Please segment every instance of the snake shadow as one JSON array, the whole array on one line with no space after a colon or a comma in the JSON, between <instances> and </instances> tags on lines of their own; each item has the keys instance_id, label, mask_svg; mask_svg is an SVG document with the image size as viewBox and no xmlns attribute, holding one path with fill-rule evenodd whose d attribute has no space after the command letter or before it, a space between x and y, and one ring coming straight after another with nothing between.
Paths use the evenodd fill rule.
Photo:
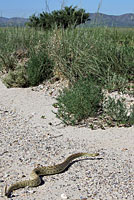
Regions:
<instances>
[{"instance_id":1,"label":"snake shadow","mask_svg":"<svg viewBox=\"0 0 134 200\"><path fill-rule=\"evenodd\" d=\"M57 174L62 174L69 170L70 167L75 163L86 160L101 160L104 158L83 158L85 159L80 159L72 161L62 172L58 173ZM41 180L41 182L40 186L44 184L46 182L41 178L45 176L45 175L42 176L40 176ZM48 176L52 176L57 175L55 174L53 175L46 175Z\"/></svg>"}]
</instances>

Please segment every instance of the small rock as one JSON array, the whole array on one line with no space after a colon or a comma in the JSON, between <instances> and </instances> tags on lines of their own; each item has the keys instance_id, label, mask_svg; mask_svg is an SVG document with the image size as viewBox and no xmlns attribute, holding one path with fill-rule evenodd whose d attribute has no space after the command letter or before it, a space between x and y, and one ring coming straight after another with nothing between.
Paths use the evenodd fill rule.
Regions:
<instances>
[{"instance_id":1,"label":"small rock","mask_svg":"<svg viewBox=\"0 0 134 200\"><path fill-rule=\"evenodd\" d=\"M62 193L64 194L61 194L61 198L64 199L68 199L66 195L67 194Z\"/></svg>"}]
</instances>

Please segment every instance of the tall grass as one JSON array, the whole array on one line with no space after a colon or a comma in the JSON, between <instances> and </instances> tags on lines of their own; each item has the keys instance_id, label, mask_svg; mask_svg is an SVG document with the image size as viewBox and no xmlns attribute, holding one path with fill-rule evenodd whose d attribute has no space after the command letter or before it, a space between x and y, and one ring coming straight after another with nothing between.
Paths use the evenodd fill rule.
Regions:
<instances>
[{"instance_id":1,"label":"tall grass","mask_svg":"<svg viewBox=\"0 0 134 200\"><path fill-rule=\"evenodd\" d=\"M48 77L46 76L49 75L51 70L47 68L52 68L52 63L49 59L47 45L49 40L48 38L50 34L46 32L40 30L36 31L35 29L27 28L1 28L0 31L0 44L1 42L0 51L0 70L7 74L4 78L4 80L5 84L9 87L26 87L32 85L37 85Z\"/></svg>"},{"instance_id":2,"label":"tall grass","mask_svg":"<svg viewBox=\"0 0 134 200\"><path fill-rule=\"evenodd\" d=\"M17 57L17 51L21 49L22 50L27 53L26 58L31 61L27 61L31 64L34 56L35 58L33 62L39 59L39 53L42 59L46 60L46 56L49 60L49 63L54 62L52 64L54 73L58 72L68 79L72 82L76 81L81 77L85 77L89 75L89 74L93 76L105 87L112 90L120 89L129 81L133 81L134 69L134 37L133 30L106 28L69 29L65 30L56 29L49 31L45 31L37 30L26 28L0 28L0 69L8 71L10 70L14 70L20 61ZM43 81L43 76L40 80ZM43 57L43 51L45 56ZM42 73L42 70L39 71ZM29 73L29 69L27 72Z\"/></svg>"},{"instance_id":3,"label":"tall grass","mask_svg":"<svg viewBox=\"0 0 134 200\"><path fill-rule=\"evenodd\" d=\"M54 45L52 50L53 55L52 56L57 64L58 69L71 81L77 80L80 76L84 77L89 74L95 76L104 86L105 84L109 87L115 78L119 77L118 78L122 84L128 80L132 80L132 74L134 74L134 62L133 64L134 56L134 46L133 48L134 41L134 37L132 33L128 31L129 41L125 34L115 29L103 28L97 28L93 29L86 29L66 30L63 32L59 32L55 35L54 42L58 45Z\"/></svg>"},{"instance_id":4,"label":"tall grass","mask_svg":"<svg viewBox=\"0 0 134 200\"><path fill-rule=\"evenodd\" d=\"M106 89L109 91L119 91L123 92L132 85L133 88L134 76L134 29L106 28L108 27L98 28L91 28L61 29L57 29L56 27L50 31L37 30L29 28L0 28L0 69L4 76L3 80L8 87L27 87L40 84L42 82L54 76L60 78L69 80L70 89L66 90L57 98L59 109L57 116L62 117L64 122L68 124L78 122L84 118L88 118L91 113L97 114L104 111L101 110L103 98L102 89ZM127 116L125 109L122 102L114 102L109 100L108 104L108 109L112 106L113 111L118 111L114 114L118 117L118 123L124 123L124 116ZM133 124L134 109L132 107L129 119L128 116L125 123ZM95 105L93 104L97 98L95 94L100 97ZM119 118L117 114L122 115L119 120ZM110 112L107 112L111 119ZM82 109L79 110L79 104ZM79 97L83 95L83 99Z\"/></svg>"}]
</instances>

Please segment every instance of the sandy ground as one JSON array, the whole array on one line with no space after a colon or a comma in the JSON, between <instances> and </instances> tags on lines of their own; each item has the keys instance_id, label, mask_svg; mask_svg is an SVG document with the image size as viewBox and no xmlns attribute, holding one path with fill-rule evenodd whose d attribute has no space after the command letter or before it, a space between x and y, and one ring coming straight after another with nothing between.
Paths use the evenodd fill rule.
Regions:
<instances>
[{"instance_id":1,"label":"sandy ground","mask_svg":"<svg viewBox=\"0 0 134 200\"><path fill-rule=\"evenodd\" d=\"M83 152L99 152L100 156L96 158L79 159L79 162L74 162L65 173L47 177L42 177L45 183L36 188L26 188L15 191L11 199L18 200L32 200L36 199L43 200L54 200L67 199L62 197L62 194L66 195L68 199L74 200L79 199L93 199L100 200L125 199L134 200L134 195L133 191L134 179L134 127L126 128L111 128L104 130L92 130L88 128L82 127L81 128L68 126L67 128L63 126L52 111L54 109L52 105L56 100L44 90L34 91L30 88L17 88L7 89L0 80L0 165L0 199L7 199L3 196L3 192L5 184L9 185L17 181L24 180L28 177L33 168L38 164L45 165L52 165L56 163L59 163L72 153Z\"/></svg>"}]
</instances>

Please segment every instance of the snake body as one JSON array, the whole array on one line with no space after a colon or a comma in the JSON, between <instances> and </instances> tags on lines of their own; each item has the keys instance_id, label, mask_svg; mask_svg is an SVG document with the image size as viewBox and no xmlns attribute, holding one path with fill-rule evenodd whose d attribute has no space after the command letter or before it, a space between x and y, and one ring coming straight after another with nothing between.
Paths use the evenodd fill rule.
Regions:
<instances>
[{"instance_id":1,"label":"snake body","mask_svg":"<svg viewBox=\"0 0 134 200\"><path fill-rule=\"evenodd\" d=\"M40 185L41 184L41 180L40 176L44 176L57 174L63 172L69 165L73 160L79 157L83 156L94 157L100 155L97 153L92 153L94 154L86 153L76 153L71 155L63 162L59 164L52 166L48 166L38 167L32 170L31 174L30 175L30 179L28 180L17 182L16 183L11 185L7 191L7 185L5 188L5 195L8 197L10 197L11 193L15 190L20 189L18 188L23 188L27 186L30 187L36 187Z\"/></svg>"}]
</instances>

